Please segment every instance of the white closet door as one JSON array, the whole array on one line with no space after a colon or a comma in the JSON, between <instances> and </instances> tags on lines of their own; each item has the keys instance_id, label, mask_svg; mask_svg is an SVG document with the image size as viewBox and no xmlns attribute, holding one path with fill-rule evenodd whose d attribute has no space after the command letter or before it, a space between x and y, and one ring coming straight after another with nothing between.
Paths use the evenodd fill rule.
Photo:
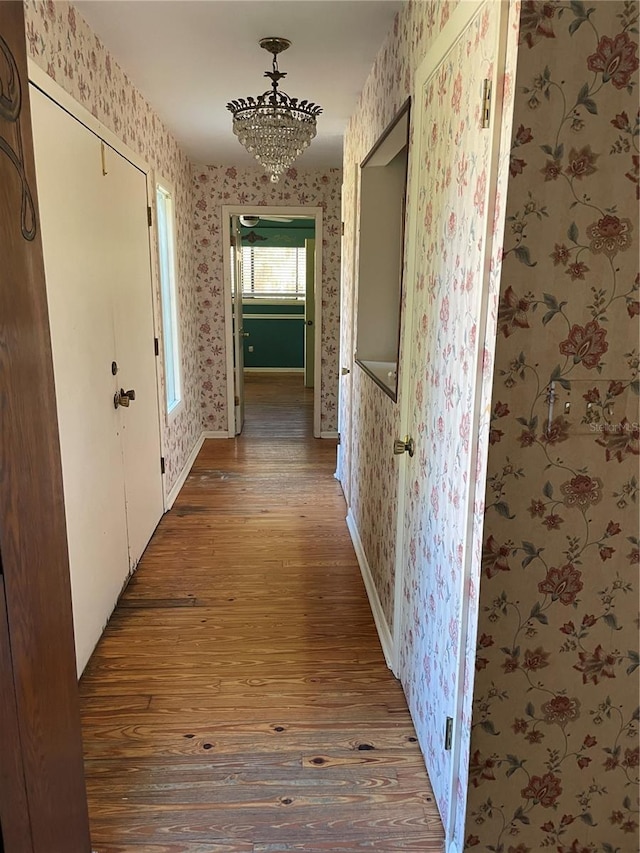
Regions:
<instances>
[{"instance_id":1,"label":"white closet door","mask_svg":"<svg viewBox=\"0 0 640 853\"><path fill-rule=\"evenodd\" d=\"M113 399L117 381L110 370L115 351L110 266L110 257L115 248L107 238L110 218L102 202L103 194L100 140L39 91L32 87L32 114L38 194L50 320L61 449L78 671L83 669L100 636L128 574L127 534L124 501L124 474L122 464L113 464L122 457L118 432L119 413L114 410Z\"/></svg>"},{"instance_id":2,"label":"white closet door","mask_svg":"<svg viewBox=\"0 0 640 853\"><path fill-rule=\"evenodd\" d=\"M163 512L160 434L155 358L146 179L143 173L110 148L105 150L106 172L105 185L110 216L110 240L114 249L110 262L116 343L117 379L119 389L135 391L135 398L128 407L118 408L125 473L125 487L130 567L135 568Z\"/></svg>"}]
</instances>

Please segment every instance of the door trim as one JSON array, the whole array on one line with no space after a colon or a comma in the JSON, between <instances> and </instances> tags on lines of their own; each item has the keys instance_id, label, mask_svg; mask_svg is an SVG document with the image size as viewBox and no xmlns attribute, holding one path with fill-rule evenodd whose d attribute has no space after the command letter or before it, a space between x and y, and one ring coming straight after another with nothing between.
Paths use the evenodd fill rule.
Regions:
<instances>
[{"instance_id":1,"label":"door trim","mask_svg":"<svg viewBox=\"0 0 640 853\"><path fill-rule=\"evenodd\" d=\"M230 262L230 218L234 215L252 215L301 216L315 220L315 243L316 247L315 262L315 316L316 330L314 346L315 361L314 370L314 403L313 434L315 438L321 438L321 348L323 321L322 310L322 233L323 211L321 207L312 206L256 205L246 204L236 205L222 205L222 225L224 292L225 336L227 387L227 433L229 438L235 438L234 414L235 410L233 379L233 343Z\"/></svg>"},{"instance_id":2,"label":"door trim","mask_svg":"<svg viewBox=\"0 0 640 853\"><path fill-rule=\"evenodd\" d=\"M28 72L29 82L54 101L62 108L141 171L146 174L152 171L149 163L126 144L112 131L105 125L30 58L28 58Z\"/></svg>"},{"instance_id":3,"label":"door trim","mask_svg":"<svg viewBox=\"0 0 640 853\"><path fill-rule=\"evenodd\" d=\"M350 235L351 263L348 272L344 263L345 254L344 249L347 212L345 208L345 197L344 190L346 183L344 176L341 191L342 202L341 211L341 220L343 232L341 243L341 293L345 293L347 271L350 276L352 287L352 296L349 315L346 319L350 336L350 352L344 352L341 347L339 357L340 376L339 381L338 430L340 441L337 450L337 477L340 481L348 510L351 511L352 479L353 408L353 379L355 359L357 280L357 264L359 249L359 238L358 215L360 200L360 168L358 163L353 162L350 167L352 174L346 177L353 179L353 202L350 225L352 229ZM341 415L345 410L349 410L349 433L343 432L344 426L341 420ZM394 643L390 642L389 661L395 660ZM396 674L395 662L390 668ZM348 454L343 453L345 447L349 447ZM341 345L344 334L341 328ZM347 374L341 373L344 368L348 370ZM342 312L343 307L342 302L340 306ZM344 395L344 406L342 401Z\"/></svg>"}]
</instances>

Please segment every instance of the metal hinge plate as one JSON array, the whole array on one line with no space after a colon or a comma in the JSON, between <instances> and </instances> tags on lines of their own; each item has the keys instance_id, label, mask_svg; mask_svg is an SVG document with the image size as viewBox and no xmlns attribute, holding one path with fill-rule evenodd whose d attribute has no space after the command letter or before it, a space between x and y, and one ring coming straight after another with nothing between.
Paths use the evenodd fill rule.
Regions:
<instances>
[{"instance_id":1,"label":"metal hinge plate","mask_svg":"<svg viewBox=\"0 0 640 853\"><path fill-rule=\"evenodd\" d=\"M160 462L161 474L165 474L165 461L164 457L161 457Z\"/></svg>"},{"instance_id":2,"label":"metal hinge plate","mask_svg":"<svg viewBox=\"0 0 640 853\"><path fill-rule=\"evenodd\" d=\"M159 356L159 340L156 336L154 339L154 352L156 357Z\"/></svg>"},{"instance_id":3,"label":"metal hinge plate","mask_svg":"<svg viewBox=\"0 0 640 853\"><path fill-rule=\"evenodd\" d=\"M492 89L492 83L487 77L483 82L483 91L482 114L482 128L489 128L490 124L491 101Z\"/></svg>"},{"instance_id":4,"label":"metal hinge plate","mask_svg":"<svg viewBox=\"0 0 640 853\"><path fill-rule=\"evenodd\" d=\"M446 717L445 738L444 747L447 751L452 749L453 727L453 717Z\"/></svg>"},{"instance_id":5,"label":"metal hinge plate","mask_svg":"<svg viewBox=\"0 0 640 853\"><path fill-rule=\"evenodd\" d=\"M152 210L151 206L147 206L147 212L148 226L151 227L152 225Z\"/></svg>"}]
</instances>

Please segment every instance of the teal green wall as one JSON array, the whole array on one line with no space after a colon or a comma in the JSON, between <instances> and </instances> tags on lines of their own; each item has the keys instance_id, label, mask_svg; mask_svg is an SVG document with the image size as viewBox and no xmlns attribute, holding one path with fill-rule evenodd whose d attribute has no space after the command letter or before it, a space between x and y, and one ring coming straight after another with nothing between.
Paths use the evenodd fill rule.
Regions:
<instances>
[{"instance_id":1,"label":"teal green wall","mask_svg":"<svg viewBox=\"0 0 640 853\"><path fill-rule=\"evenodd\" d=\"M246 368L304 368L304 303L288 304L276 301L269 303L256 303L251 299L243 303L244 331L249 333L249 337L244 338L244 363ZM288 223L261 220L254 228L241 227L242 245L304 247L306 239L313 239L315 234L315 219L294 219ZM296 316L296 319L267 318L272 314ZM254 319L249 315L260 315L260 319ZM251 345L253 352L248 351Z\"/></svg>"},{"instance_id":2,"label":"teal green wall","mask_svg":"<svg viewBox=\"0 0 640 853\"><path fill-rule=\"evenodd\" d=\"M244 331L249 333L249 337L244 337L244 368L304 368L304 305L278 302L266 303L256 303L251 300L243 302L243 323ZM273 314L295 317L295 319L281 319L268 316ZM254 352L248 351L251 345ZM258 314L261 318L253 318Z\"/></svg>"}]
</instances>

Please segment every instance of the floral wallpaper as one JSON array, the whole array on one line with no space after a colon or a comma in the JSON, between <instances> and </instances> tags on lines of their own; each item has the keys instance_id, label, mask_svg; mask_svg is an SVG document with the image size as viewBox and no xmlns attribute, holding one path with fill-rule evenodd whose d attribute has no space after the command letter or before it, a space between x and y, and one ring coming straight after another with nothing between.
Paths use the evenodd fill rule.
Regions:
<instances>
[{"instance_id":1,"label":"floral wallpaper","mask_svg":"<svg viewBox=\"0 0 640 853\"><path fill-rule=\"evenodd\" d=\"M399 406L390 400L357 365L352 364L349 379L342 379L341 390L342 424L338 472L373 575L383 612L393 634L393 628L398 482L397 461L389 452L399 432ZM409 1L397 15L393 27L377 56L345 135L343 168L344 182L343 186L345 231L344 240L345 252L351 252L357 238L357 167L393 118L412 91L414 73L457 4L448 0L436 0L426 3ZM341 316L352 318L357 312L357 294L353 265L349 263L342 267ZM342 364L348 367L352 361L355 337L352 326L343 323L341 335Z\"/></svg>"},{"instance_id":2,"label":"floral wallpaper","mask_svg":"<svg viewBox=\"0 0 640 853\"><path fill-rule=\"evenodd\" d=\"M508 177L512 81L517 45L517 16L511 21L506 79L496 79L496 98L506 97L502 135L507 153L495 174L488 171L489 132L479 132L479 96L483 78L494 74L498 32L498 5L489 3L426 90L414 101L412 123L415 132L417 102L426 103L432 119L425 127L425 139L412 138L411 146L422 148L414 161L422 165L421 173L409 175L409 194L415 181L420 182L420 258L414 281L407 281L404 289L415 287L413 346L401 355L400 363L412 371L410 399L413 403L414 438L417 445L405 528L410 543L400 639L401 675L443 818L447 821L451 795L457 796L449 838L463 838L474 657L482 513L476 510L473 544L466 541L467 505L484 492L483 468L489 432L490 381L499 289L500 249L497 245L491 266L486 341L483 335L483 233L491 215L496 235L504 218L503 198ZM393 627L398 468L390 447L400 431L399 410L356 366L353 375L352 434L342 435L341 454L343 476L353 473L346 488L387 622ZM345 242L356 225L355 190L348 187L349 165L360 160L411 90L415 70L453 11L456 4L409 4L399 15L393 32L381 51L362 99L361 108L351 122L345 148ZM444 718L456 714L456 682L461 652L471 665L462 672L465 694L460 736L459 767L453 768L442 746ZM348 318L357 295L348 267L343 270L342 315ZM472 632L466 648L460 649L465 577L472 594L467 617ZM349 357L353 344L353 333L342 327L343 358ZM483 415L472 425L469 412L473 404ZM467 576L470 571L477 580L473 585Z\"/></svg>"},{"instance_id":3,"label":"floral wallpaper","mask_svg":"<svg viewBox=\"0 0 640 853\"><path fill-rule=\"evenodd\" d=\"M226 386L226 360L224 318L224 292L222 250L222 205L279 205L321 207L323 211L322 251L323 255L321 352L321 432L337 431L338 365L340 318L339 292L340 272L340 197L342 174L340 169L326 169L322 171L305 171L292 167L277 185L272 184L261 169L242 169L232 166L193 166L192 181L192 196L196 263L195 282L197 329L199 407L203 429L216 431L228 429Z\"/></svg>"},{"instance_id":4,"label":"floral wallpaper","mask_svg":"<svg viewBox=\"0 0 640 853\"><path fill-rule=\"evenodd\" d=\"M522 8L490 432L465 848L520 853L547 849L564 853L635 853L638 848L638 586L639 364L638 237L638 3L637 2L523 2Z\"/></svg>"},{"instance_id":5,"label":"floral wallpaper","mask_svg":"<svg viewBox=\"0 0 640 853\"><path fill-rule=\"evenodd\" d=\"M505 202L510 174L510 146L512 131L514 89L517 61L519 25L521 4L518 0L509 4L503 75L496 88L496 97L501 99L501 110L496 114L500 124L500 138L494 162L495 176L489 172L487 210L491 225L491 240L489 269L484 285L487 289L486 310L482 350L478 352L476 363L482 374L482 379L476 388L477 422L475 426L476 448L471 463L471 488L469 492L472 515L471 541L466 545L468 567L464 580L466 615L463 609L461 622L463 626L464 646L461 650L462 660L461 677L458 688L463 696L458 711L461 747L458 762L454 768L451 794L453 801L454 822L449 832L460 850L464 847L464 837L470 753L469 749L472 721L479 590L481 577L482 542L484 519L484 500L487 472L487 456L491 438L491 413L492 383L503 250L502 240L505 221Z\"/></svg>"},{"instance_id":6,"label":"floral wallpaper","mask_svg":"<svg viewBox=\"0 0 640 853\"><path fill-rule=\"evenodd\" d=\"M445 718L458 718L460 666L465 657L463 623L468 587L477 588L479 563L473 563L473 540L469 533L469 515L474 503L474 482L484 478L486 458L478 454L479 402L492 377L488 370L482 371L486 303L485 262L487 220L490 215L491 129L481 127L483 80L496 77L500 18L500 4L488 3L481 6L455 44L415 96L423 106L422 123L415 126L418 170L412 179L418 182L418 205L414 214L419 225L415 242L413 347L404 357L409 373L409 432L416 441L415 457L408 465L407 503L405 509L405 559L403 618L400 645L400 673L449 840L454 836L449 822L453 795L458 797L459 824L463 825L466 767L454 768L457 752L444 746ZM462 754L468 752L469 727L456 726Z\"/></svg>"},{"instance_id":7,"label":"floral wallpaper","mask_svg":"<svg viewBox=\"0 0 640 853\"><path fill-rule=\"evenodd\" d=\"M194 294L192 284L194 271L191 166L173 138L112 56L73 6L64 0L24 0L28 55L52 78L131 148L143 157L158 175L171 182L174 186L177 234L177 275L182 346L181 355L185 405L172 423L163 428L167 490L171 489L201 433L198 404L198 357ZM154 297L159 305L159 292Z\"/></svg>"}]
</instances>

